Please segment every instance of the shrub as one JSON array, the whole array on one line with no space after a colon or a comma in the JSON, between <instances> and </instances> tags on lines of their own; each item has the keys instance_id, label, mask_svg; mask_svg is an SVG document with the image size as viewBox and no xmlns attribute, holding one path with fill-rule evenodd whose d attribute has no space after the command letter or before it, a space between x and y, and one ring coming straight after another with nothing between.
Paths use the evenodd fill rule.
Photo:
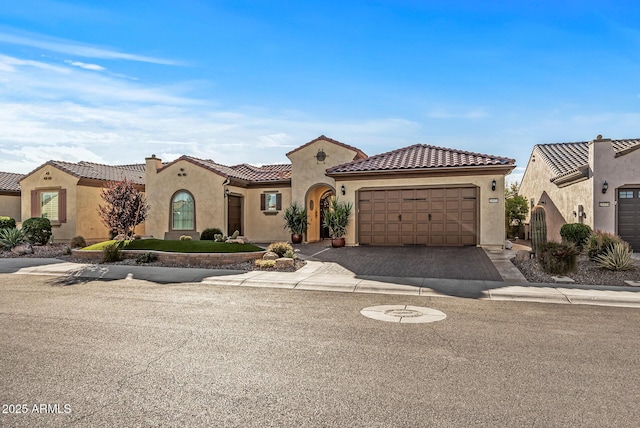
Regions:
<instances>
[{"instance_id":1,"label":"shrub","mask_svg":"<svg viewBox=\"0 0 640 428\"><path fill-rule=\"evenodd\" d=\"M594 259L597 267L613 271L623 271L633 269L634 267L633 261L631 257L632 251L628 243L620 241L619 242L615 242L609 247L608 247L604 253L596 255Z\"/></svg>"},{"instance_id":2,"label":"shrub","mask_svg":"<svg viewBox=\"0 0 640 428\"><path fill-rule=\"evenodd\" d=\"M72 254L71 247L68 245L64 247L63 254L66 255L70 255Z\"/></svg>"},{"instance_id":3,"label":"shrub","mask_svg":"<svg viewBox=\"0 0 640 428\"><path fill-rule=\"evenodd\" d=\"M85 240L82 236L76 236L71 239L69 243L69 247L73 249L78 248L83 248L87 246L87 244Z\"/></svg>"},{"instance_id":4,"label":"shrub","mask_svg":"<svg viewBox=\"0 0 640 428\"><path fill-rule=\"evenodd\" d=\"M215 236L219 234L222 235L222 231L218 228L208 228L202 231L200 239L203 240L216 240Z\"/></svg>"},{"instance_id":5,"label":"shrub","mask_svg":"<svg viewBox=\"0 0 640 428\"><path fill-rule=\"evenodd\" d=\"M122 253L120 249L120 245L117 243L113 243L106 246L103 251L103 262L106 263L114 262L122 260Z\"/></svg>"},{"instance_id":6,"label":"shrub","mask_svg":"<svg viewBox=\"0 0 640 428\"><path fill-rule=\"evenodd\" d=\"M143 264L155 262L157 260L157 256L150 252L148 252L141 255L136 258L136 264Z\"/></svg>"},{"instance_id":7,"label":"shrub","mask_svg":"<svg viewBox=\"0 0 640 428\"><path fill-rule=\"evenodd\" d=\"M181 235L179 239L181 241L193 240L192 239L192 237L188 235Z\"/></svg>"},{"instance_id":8,"label":"shrub","mask_svg":"<svg viewBox=\"0 0 640 428\"><path fill-rule=\"evenodd\" d=\"M5 248L9 250L23 243L25 239L25 237L22 231L16 228L5 228L0 230L0 248Z\"/></svg>"},{"instance_id":9,"label":"shrub","mask_svg":"<svg viewBox=\"0 0 640 428\"><path fill-rule=\"evenodd\" d=\"M295 252L292 250L287 250L284 255L284 257L295 259L296 257Z\"/></svg>"},{"instance_id":10,"label":"shrub","mask_svg":"<svg viewBox=\"0 0 640 428\"><path fill-rule=\"evenodd\" d=\"M579 247L583 246L589 237L591 235L592 231L591 227L585 224L575 223L566 224L561 227L560 232L563 241L569 242L574 244Z\"/></svg>"},{"instance_id":11,"label":"shrub","mask_svg":"<svg viewBox=\"0 0 640 428\"><path fill-rule=\"evenodd\" d=\"M597 230L591 234L587 240L586 246L589 258L593 259L598 255L606 253L607 249L611 248L615 242L622 242L621 238L615 235Z\"/></svg>"},{"instance_id":12,"label":"shrub","mask_svg":"<svg viewBox=\"0 0 640 428\"><path fill-rule=\"evenodd\" d=\"M15 219L5 216L0 216L0 229L12 229L16 228L16 224Z\"/></svg>"},{"instance_id":13,"label":"shrub","mask_svg":"<svg viewBox=\"0 0 640 428\"><path fill-rule=\"evenodd\" d=\"M49 219L42 217L36 217L25 220L22 224L22 230L27 240L32 244L37 243L43 245L47 244L52 236L52 228Z\"/></svg>"},{"instance_id":14,"label":"shrub","mask_svg":"<svg viewBox=\"0 0 640 428\"><path fill-rule=\"evenodd\" d=\"M215 242L225 242L227 238L227 237L222 234L215 234Z\"/></svg>"},{"instance_id":15,"label":"shrub","mask_svg":"<svg viewBox=\"0 0 640 428\"><path fill-rule=\"evenodd\" d=\"M275 266L275 260L271 260L257 259L259 260L255 260L255 265L260 268L274 268Z\"/></svg>"},{"instance_id":16,"label":"shrub","mask_svg":"<svg viewBox=\"0 0 640 428\"><path fill-rule=\"evenodd\" d=\"M293 252L293 248L289 243L285 242L276 242L269 245L268 250L278 254L279 257L284 257L288 250L289 251Z\"/></svg>"},{"instance_id":17,"label":"shrub","mask_svg":"<svg viewBox=\"0 0 640 428\"><path fill-rule=\"evenodd\" d=\"M237 239L237 238L240 234L241 233L237 230L235 230L230 238L233 239Z\"/></svg>"},{"instance_id":18,"label":"shrub","mask_svg":"<svg viewBox=\"0 0 640 428\"><path fill-rule=\"evenodd\" d=\"M560 243L551 241L541 244L538 254L537 255L538 261L541 265L544 271L551 274L565 274L575 269L576 265L576 258L579 253L578 249L572 243Z\"/></svg>"}]
</instances>

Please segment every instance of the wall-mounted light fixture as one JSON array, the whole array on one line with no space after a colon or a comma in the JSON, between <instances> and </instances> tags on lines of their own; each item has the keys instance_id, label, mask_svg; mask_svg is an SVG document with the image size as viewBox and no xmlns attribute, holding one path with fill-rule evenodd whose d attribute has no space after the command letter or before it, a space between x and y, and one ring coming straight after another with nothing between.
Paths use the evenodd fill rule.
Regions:
<instances>
[{"instance_id":1,"label":"wall-mounted light fixture","mask_svg":"<svg viewBox=\"0 0 640 428\"><path fill-rule=\"evenodd\" d=\"M341 185L341 194L344 195L346 194L346 189L344 185Z\"/></svg>"},{"instance_id":2,"label":"wall-mounted light fixture","mask_svg":"<svg viewBox=\"0 0 640 428\"><path fill-rule=\"evenodd\" d=\"M606 180L605 180L603 184L602 185L602 192L604 195L607 191L608 189L608 184Z\"/></svg>"},{"instance_id":3,"label":"wall-mounted light fixture","mask_svg":"<svg viewBox=\"0 0 640 428\"><path fill-rule=\"evenodd\" d=\"M230 193L229 189L227 187L224 191L224 196L227 197Z\"/></svg>"},{"instance_id":4,"label":"wall-mounted light fixture","mask_svg":"<svg viewBox=\"0 0 640 428\"><path fill-rule=\"evenodd\" d=\"M493 179L491 185L491 190L494 191L496 190L497 183L495 179Z\"/></svg>"}]
</instances>

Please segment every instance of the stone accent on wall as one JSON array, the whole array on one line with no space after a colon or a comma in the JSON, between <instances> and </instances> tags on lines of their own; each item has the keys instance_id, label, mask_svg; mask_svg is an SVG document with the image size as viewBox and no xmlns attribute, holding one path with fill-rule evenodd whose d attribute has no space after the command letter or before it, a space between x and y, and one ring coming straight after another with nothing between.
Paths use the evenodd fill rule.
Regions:
<instances>
[{"instance_id":1,"label":"stone accent on wall","mask_svg":"<svg viewBox=\"0 0 640 428\"><path fill-rule=\"evenodd\" d=\"M233 253L174 253L158 251L134 250L122 250L123 259L135 259L141 255L146 253L150 253L154 254L159 262L168 264L185 265L210 265L212 266L230 264L241 263L262 258L266 251ZM102 250L72 250L73 257L86 260L102 260L103 254Z\"/></svg>"}]
</instances>

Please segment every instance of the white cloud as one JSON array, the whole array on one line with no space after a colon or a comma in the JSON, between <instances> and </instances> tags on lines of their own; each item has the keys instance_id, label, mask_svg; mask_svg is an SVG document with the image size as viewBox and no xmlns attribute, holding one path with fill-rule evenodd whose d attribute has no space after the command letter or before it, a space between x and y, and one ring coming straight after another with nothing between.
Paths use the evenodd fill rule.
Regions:
<instances>
[{"instance_id":1,"label":"white cloud","mask_svg":"<svg viewBox=\"0 0 640 428\"><path fill-rule=\"evenodd\" d=\"M285 133L279 133L279 134L259 136L258 141L265 147L279 147L286 148L295 147L296 145L291 137Z\"/></svg>"},{"instance_id":2,"label":"white cloud","mask_svg":"<svg viewBox=\"0 0 640 428\"><path fill-rule=\"evenodd\" d=\"M16 45L32 47L55 52L71 55L90 58L97 58L111 60L123 60L175 66L184 64L178 61L120 52L113 49L88 45L66 40L44 36L37 34L28 34L21 36L14 34L4 33L0 33L0 42Z\"/></svg>"},{"instance_id":3,"label":"white cloud","mask_svg":"<svg viewBox=\"0 0 640 428\"><path fill-rule=\"evenodd\" d=\"M89 64L82 62L77 61L65 60L65 63L69 64L76 67L82 68L87 70L98 71L104 71L105 69L106 68L96 64Z\"/></svg>"}]
</instances>

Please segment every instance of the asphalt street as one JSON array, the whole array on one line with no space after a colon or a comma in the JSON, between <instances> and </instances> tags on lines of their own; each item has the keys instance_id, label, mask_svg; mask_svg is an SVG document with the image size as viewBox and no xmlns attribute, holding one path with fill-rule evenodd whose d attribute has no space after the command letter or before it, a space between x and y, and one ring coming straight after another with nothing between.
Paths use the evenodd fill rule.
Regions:
<instances>
[{"instance_id":1,"label":"asphalt street","mask_svg":"<svg viewBox=\"0 0 640 428\"><path fill-rule=\"evenodd\" d=\"M55 277L0 274L0 338L2 345L0 391L0 426L380 426L598 426L638 426L640 419L640 311L630 308L496 301L399 295L362 294L190 284L161 284L136 280L76 281L70 285ZM446 313L445 320L426 324L405 324L376 321L360 315L361 308L396 304L426 306Z\"/></svg>"}]
</instances>

